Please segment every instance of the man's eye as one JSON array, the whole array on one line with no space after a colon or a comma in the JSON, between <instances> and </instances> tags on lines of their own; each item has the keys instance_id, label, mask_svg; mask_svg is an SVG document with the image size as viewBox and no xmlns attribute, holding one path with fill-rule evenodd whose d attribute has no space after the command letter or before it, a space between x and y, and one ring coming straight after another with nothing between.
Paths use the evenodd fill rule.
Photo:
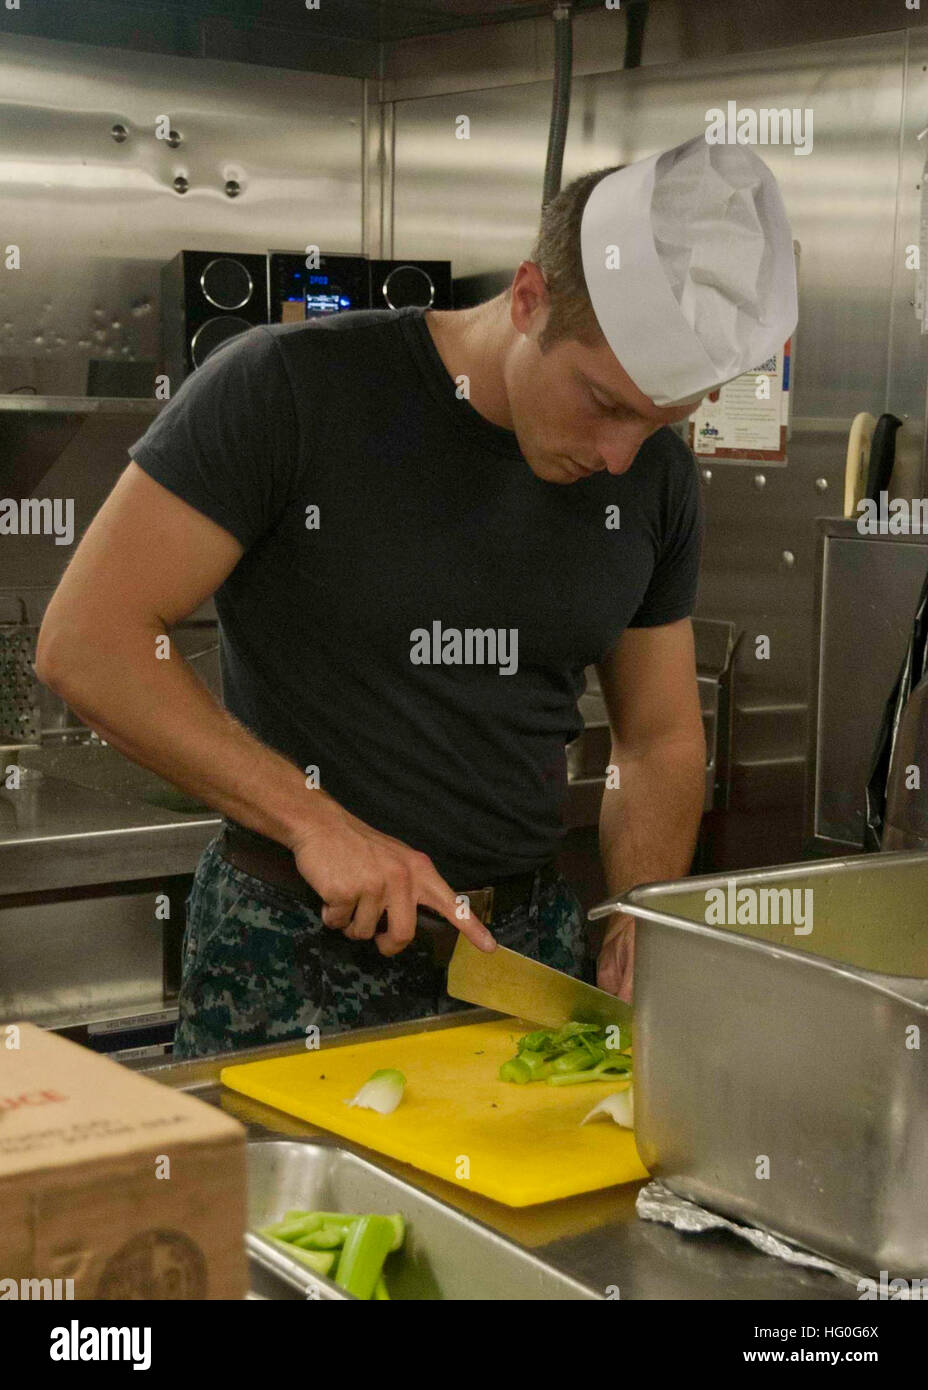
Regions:
<instances>
[{"instance_id":1,"label":"man's eye","mask_svg":"<svg viewBox=\"0 0 928 1390\"><path fill-rule=\"evenodd\" d=\"M633 413L628 407L622 404L614 404L602 400L595 393L591 393L593 401L597 408L602 412L610 415L617 420L623 420L631 418Z\"/></svg>"}]
</instances>

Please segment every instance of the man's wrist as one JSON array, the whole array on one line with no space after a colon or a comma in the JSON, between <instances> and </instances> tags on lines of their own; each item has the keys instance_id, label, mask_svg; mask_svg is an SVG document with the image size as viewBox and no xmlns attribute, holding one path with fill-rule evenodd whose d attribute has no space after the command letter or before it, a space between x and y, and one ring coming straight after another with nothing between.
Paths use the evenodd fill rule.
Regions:
<instances>
[{"instance_id":1,"label":"man's wrist","mask_svg":"<svg viewBox=\"0 0 928 1390\"><path fill-rule=\"evenodd\" d=\"M341 812L339 804L327 793L320 788L308 788L302 784L284 800L272 807L261 807L263 824L254 826L263 833L276 840L291 852L311 834L323 829L334 821Z\"/></svg>"}]
</instances>

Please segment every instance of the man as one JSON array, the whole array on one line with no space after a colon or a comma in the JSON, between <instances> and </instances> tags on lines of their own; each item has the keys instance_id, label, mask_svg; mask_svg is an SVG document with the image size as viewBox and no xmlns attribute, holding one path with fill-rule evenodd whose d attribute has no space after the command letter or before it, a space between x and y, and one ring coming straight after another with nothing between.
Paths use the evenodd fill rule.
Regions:
<instances>
[{"instance_id":1,"label":"man","mask_svg":"<svg viewBox=\"0 0 928 1390\"><path fill-rule=\"evenodd\" d=\"M201 858L188 906L176 1055L191 1056L297 1036L306 1028L366 1025L452 1008L420 912L439 916L488 951L497 941L581 976L591 975L583 917L573 891L551 864L560 836L566 745L582 728L576 705L586 666L597 663L613 731L614 785L604 794L600 838L611 889L687 873L700 818L706 762L691 631L700 542L698 487L692 454L668 426L685 419L703 393L749 366L756 337L731 347L731 313L752 315L722 256L707 305L705 284L692 286L673 206L689 228L708 225L713 208L729 232L718 169L725 155L694 141L669 153L638 199L627 196L643 166L597 172L570 186L546 210L537 245L506 293L471 310L364 312L247 332L210 356L131 450L132 461L84 537L47 611L35 669L110 744L223 812L227 828ZM220 619L224 711L163 636L213 593ZM599 953L598 983L630 997L631 923L616 918ZM765 165L744 150L731 152L755 217L736 209L737 235L764 229ZM600 262L612 269L616 227L627 267L601 285ZM696 219L688 201L708 175L716 180ZM646 315L623 316L622 305L645 293ZM783 341L778 324L766 325L767 353Z\"/></svg>"}]
</instances>

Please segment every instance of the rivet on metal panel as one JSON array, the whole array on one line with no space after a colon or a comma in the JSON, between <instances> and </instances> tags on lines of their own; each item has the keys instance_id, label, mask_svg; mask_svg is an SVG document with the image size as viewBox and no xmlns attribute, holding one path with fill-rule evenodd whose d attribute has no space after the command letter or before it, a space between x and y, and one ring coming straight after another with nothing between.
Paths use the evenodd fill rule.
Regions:
<instances>
[{"instance_id":1,"label":"rivet on metal panel","mask_svg":"<svg viewBox=\"0 0 928 1390\"><path fill-rule=\"evenodd\" d=\"M241 185L235 180L228 180L225 184L225 193L230 197L237 197L241 191Z\"/></svg>"},{"instance_id":2,"label":"rivet on metal panel","mask_svg":"<svg viewBox=\"0 0 928 1390\"><path fill-rule=\"evenodd\" d=\"M782 561L787 568L793 567L795 563L795 556L793 552L789 550L784 550L782 553Z\"/></svg>"},{"instance_id":3,"label":"rivet on metal panel","mask_svg":"<svg viewBox=\"0 0 928 1390\"><path fill-rule=\"evenodd\" d=\"M165 142L170 148L177 148L181 142L182 137L177 131L172 128Z\"/></svg>"},{"instance_id":4,"label":"rivet on metal panel","mask_svg":"<svg viewBox=\"0 0 928 1390\"><path fill-rule=\"evenodd\" d=\"M759 490L763 489L766 485L766 476L760 472L754 475L753 481L755 487Z\"/></svg>"},{"instance_id":5,"label":"rivet on metal panel","mask_svg":"<svg viewBox=\"0 0 928 1390\"><path fill-rule=\"evenodd\" d=\"M173 188L179 193L184 194L189 188L189 183L185 176L177 176L173 181Z\"/></svg>"},{"instance_id":6,"label":"rivet on metal panel","mask_svg":"<svg viewBox=\"0 0 928 1390\"><path fill-rule=\"evenodd\" d=\"M110 133L112 138L118 143L124 142L128 137L128 131L125 125L116 122L111 128Z\"/></svg>"},{"instance_id":7,"label":"rivet on metal panel","mask_svg":"<svg viewBox=\"0 0 928 1390\"><path fill-rule=\"evenodd\" d=\"M828 483L827 479L823 477L820 477L815 480L815 487L818 492L825 492L828 488Z\"/></svg>"},{"instance_id":8,"label":"rivet on metal panel","mask_svg":"<svg viewBox=\"0 0 928 1390\"><path fill-rule=\"evenodd\" d=\"M701 474L703 482L710 483L712 479L712 471L708 468L703 468Z\"/></svg>"}]
</instances>

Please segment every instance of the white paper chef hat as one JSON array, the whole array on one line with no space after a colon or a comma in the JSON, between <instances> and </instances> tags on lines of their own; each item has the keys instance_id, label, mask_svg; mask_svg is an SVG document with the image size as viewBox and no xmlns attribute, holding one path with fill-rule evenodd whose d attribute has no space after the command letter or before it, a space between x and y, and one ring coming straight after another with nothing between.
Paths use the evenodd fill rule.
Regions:
<instances>
[{"instance_id":1,"label":"white paper chef hat","mask_svg":"<svg viewBox=\"0 0 928 1390\"><path fill-rule=\"evenodd\" d=\"M681 145L607 175L592 189L580 224L583 269L594 312L610 348L639 389L659 406L682 401L712 390L759 365L782 347L796 327L798 308L792 236L777 183L762 158L741 145L709 145L702 134Z\"/></svg>"}]
</instances>

